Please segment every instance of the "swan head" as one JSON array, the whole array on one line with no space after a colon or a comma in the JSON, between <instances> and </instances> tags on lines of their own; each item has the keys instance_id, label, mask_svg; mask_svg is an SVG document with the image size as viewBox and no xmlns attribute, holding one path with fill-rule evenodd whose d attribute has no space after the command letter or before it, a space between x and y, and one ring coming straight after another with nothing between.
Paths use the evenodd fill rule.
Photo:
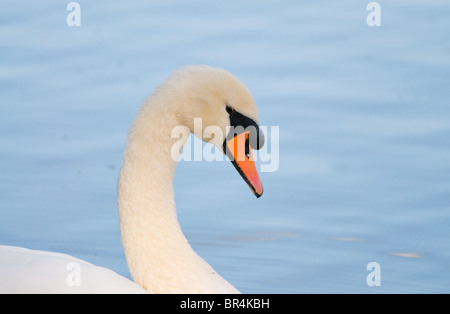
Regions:
<instances>
[{"instance_id":1,"label":"swan head","mask_svg":"<svg viewBox=\"0 0 450 314\"><path fill-rule=\"evenodd\" d=\"M257 107L252 95L246 86L238 79L226 70L205 66L186 66L174 72L170 77L155 93L170 91L171 103L176 106L175 110L178 120L182 125L187 126L194 135L206 142L212 143L228 157L254 194L259 197L263 194L263 188L253 158L252 149L260 149L264 144L264 135L260 128Z\"/></svg>"}]
</instances>

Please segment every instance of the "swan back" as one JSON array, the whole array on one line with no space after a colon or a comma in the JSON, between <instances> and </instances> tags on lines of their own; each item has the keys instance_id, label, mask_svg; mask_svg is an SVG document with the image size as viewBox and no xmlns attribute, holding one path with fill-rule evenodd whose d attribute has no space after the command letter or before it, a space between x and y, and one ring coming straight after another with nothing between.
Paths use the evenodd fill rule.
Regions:
<instances>
[{"instance_id":1,"label":"swan back","mask_svg":"<svg viewBox=\"0 0 450 314\"><path fill-rule=\"evenodd\" d=\"M0 246L0 294L7 293L30 293L34 294L49 293L55 294L98 293L146 293L146 291L136 284L129 280L106 268L93 265L84 261L65 254L33 250L18 247L4 246Z\"/></svg>"}]
</instances>

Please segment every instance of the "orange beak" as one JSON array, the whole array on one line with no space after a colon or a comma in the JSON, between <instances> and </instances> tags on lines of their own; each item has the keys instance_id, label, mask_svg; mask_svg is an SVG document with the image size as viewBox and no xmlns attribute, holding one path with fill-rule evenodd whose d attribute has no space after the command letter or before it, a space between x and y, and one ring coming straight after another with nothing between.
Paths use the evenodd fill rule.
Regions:
<instances>
[{"instance_id":1,"label":"orange beak","mask_svg":"<svg viewBox=\"0 0 450 314\"><path fill-rule=\"evenodd\" d=\"M263 193L263 189L261 181L257 171L253 157L252 148L250 145L249 136L249 132L243 132L229 139L224 141L224 149L225 153L232 162L235 167L240 174L258 199Z\"/></svg>"}]
</instances>

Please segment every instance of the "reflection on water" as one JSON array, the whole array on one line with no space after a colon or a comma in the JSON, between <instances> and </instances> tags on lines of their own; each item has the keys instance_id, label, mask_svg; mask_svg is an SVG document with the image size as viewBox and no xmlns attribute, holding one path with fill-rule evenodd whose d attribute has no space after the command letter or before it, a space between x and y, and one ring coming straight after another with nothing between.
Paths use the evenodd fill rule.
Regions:
<instances>
[{"instance_id":1,"label":"reflection on water","mask_svg":"<svg viewBox=\"0 0 450 314\"><path fill-rule=\"evenodd\" d=\"M418 253L414 252L392 252L391 254L395 256L407 258L419 258L423 257Z\"/></svg>"},{"instance_id":2,"label":"reflection on water","mask_svg":"<svg viewBox=\"0 0 450 314\"><path fill-rule=\"evenodd\" d=\"M198 2L130 1L126 3L82 2L81 27L67 27L65 5L44 1L32 5L23 1L3 1L0 5L0 243L68 253L129 276L120 241L115 190L126 133L139 105L157 84L173 70L185 64L207 64L227 68L248 85L258 103L262 125L279 127L279 170L261 174L265 195L256 200L230 164L222 162L180 162L175 181L176 202L182 227L196 251L243 292L266 293L352 292L367 293L449 292L450 274L449 236L450 110L448 80L450 73L449 19L450 7L447 1L381 3L382 19L380 28L366 26L366 3L343 1L336 3L293 1L247 1L243 4ZM368 287L366 266L372 261L381 265L381 287Z\"/></svg>"}]
</instances>

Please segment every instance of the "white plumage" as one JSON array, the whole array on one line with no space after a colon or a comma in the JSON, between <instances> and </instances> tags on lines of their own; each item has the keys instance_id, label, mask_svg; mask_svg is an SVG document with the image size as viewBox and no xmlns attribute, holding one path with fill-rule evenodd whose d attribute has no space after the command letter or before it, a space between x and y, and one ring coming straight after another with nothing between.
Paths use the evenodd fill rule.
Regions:
<instances>
[{"instance_id":1,"label":"white plumage","mask_svg":"<svg viewBox=\"0 0 450 314\"><path fill-rule=\"evenodd\" d=\"M81 260L65 254L25 249L25 248L6 246L0 246L0 294L9 293L52 293L56 294L95 293L146 293L146 291L133 282L107 268L96 266Z\"/></svg>"}]
</instances>

